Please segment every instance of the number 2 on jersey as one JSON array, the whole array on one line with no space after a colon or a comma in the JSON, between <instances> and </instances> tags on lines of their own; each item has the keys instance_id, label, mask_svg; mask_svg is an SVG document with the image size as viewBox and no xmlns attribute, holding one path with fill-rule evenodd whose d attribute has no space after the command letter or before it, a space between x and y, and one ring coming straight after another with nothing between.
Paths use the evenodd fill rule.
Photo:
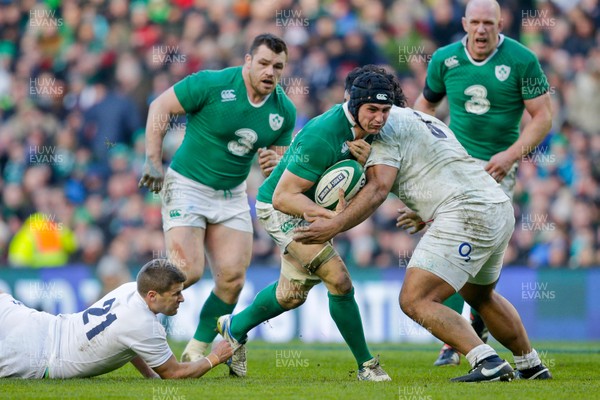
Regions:
<instances>
[{"instance_id":1,"label":"number 2 on jersey","mask_svg":"<svg viewBox=\"0 0 600 400\"><path fill-rule=\"evenodd\" d=\"M111 313L107 314L111 309L112 305L115 300L115 297L104 302L103 307L90 308L84 311L82 316L84 325L86 325L90 322L89 319L89 315L97 316L101 316L106 314L106 319L85 333L89 341L90 340L103 331L117 319L116 315Z\"/></svg>"}]
</instances>

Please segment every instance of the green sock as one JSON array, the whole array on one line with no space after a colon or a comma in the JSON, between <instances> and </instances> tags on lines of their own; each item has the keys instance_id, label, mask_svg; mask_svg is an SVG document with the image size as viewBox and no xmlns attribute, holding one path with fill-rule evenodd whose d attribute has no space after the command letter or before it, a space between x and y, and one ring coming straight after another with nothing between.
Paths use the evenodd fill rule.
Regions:
<instances>
[{"instance_id":1,"label":"green sock","mask_svg":"<svg viewBox=\"0 0 600 400\"><path fill-rule=\"evenodd\" d=\"M373 358L367 347L363 329L361 316L356 302L354 296L354 287L350 292L344 295L335 295L328 292L330 314L345 341L350 348L360 368L364 362Z\"/></svg>"},{"instance_id":2,"label":"green sock","mask_svg":"<svg viewBox=\"0 0 600 400\"><path fill-rule=\"evenodd\" d=\"M464 305L464 301L462 297L459 293L455 293L444 301L443 304L448 307L457 312L458 314L462 314L462 312Z\"/></svg>"},{"instance_id":3,"label":"green sock","mask_svg":"<svg viewBox=\"0 0 600 400\"><path fill-rule=\"evenodd\" d=\"M194 337L197 340L202 342L211 343L217 335L216 324L219 317L226 314L231 314L237 304L228 304L224 302L211 291L210 295L202 307L199 318L199 322Z\"/></svg>"},{"instance_id":4,"label":"green sock","mask_svg":"<svg viewBox=\"0 0 600 400\"><path fill-rule=\"evenodd\" d=\"M276 289L279 282L275 282L262 290L258 293L252 303L233 318L230 327L231 335L239 341L245 341L247 337L247 333L252 329L268 319L276 317L286 311L278 302L276 298Z\"/></svg>"}]
</instances>

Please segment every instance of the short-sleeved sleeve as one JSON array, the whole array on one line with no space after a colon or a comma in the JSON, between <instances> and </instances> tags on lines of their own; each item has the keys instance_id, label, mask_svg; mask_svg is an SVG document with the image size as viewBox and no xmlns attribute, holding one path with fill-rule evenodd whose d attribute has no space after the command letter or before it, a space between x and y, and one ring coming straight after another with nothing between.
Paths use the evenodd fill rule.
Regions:
<instances>
[{"instance_id":1,"label":"short-sleeved sleeve","mask_svg":"<svg viewBox=\"0 0 600 400\"><path fill-rule=\"evenodd\" d=\"M440 94L446 94L446 89L442 74L442 62L440 53L437 51L433 53L432 57L428 66L427 72L426 83L429 88L434 92Z\"/></svg>"},{"instance_id":2,"label":"short-sleeved sleeve","mask_svg":"<svg viewBox=\"0 0 600 400\"><path fill-rule=\"evenodd\" d=\"M527 64L524 71L521 83L522 87L521 90L522 98L525 100L533 99L549 91L549 84L539 62L533 53L530 60Z\"/></svg>"},{"instance_id":3,"label":"short-sleeved sleeve","mask_svg":"<svg viewBox=\"0 0 600 400\"><path fill-rule=\"evenodd\" d=\"M200 71L186 77L174 85L174 90L176 95L184 110L189 114L197 111L201 109L207 97L209 85L208 73L205 71Z\"/></svg>"},{"instance_id":4,"label":"short-sleeved sleeve","mask_svg":"<svg viewBox=\"0 0 600 400\"><path fill-rule=\"evenodd\" d=\"M145 328L141 326L137 329L131 330L130 338L124 338L131 349L146 362L149 367L154 368L164 364L173 354L167 342L166 333L163 326L156 319L149 328L148 324L142 324Z\"/></svg>"},{"instance_id":5,"label":"short-sleeved sleeve","mask_svg":"<svg viewBox=\"0 0 600 400\"><path fill-rule=\"evenodd\" d=\"M385 165L399 169L401 164L401 155L398 146L400 145L394 139L391 132L385 131L376 137L371 146L371 153L365 165L365 168L375 165Z\"/></svg>"},{"instance_id":6,"label":"short-sleeved sleeve","mask_svg":"<svg viewBox=\"0 0 600 400\"><path fill-rule=\"evenodd\" d=\"M289 154L291 158L287 167L289 171L302 178L312 182L316 182L326 169L336 162L330 144L326 141L313 136L306 140L300 139L294 151Z\"/></svg>"}]
</instances>

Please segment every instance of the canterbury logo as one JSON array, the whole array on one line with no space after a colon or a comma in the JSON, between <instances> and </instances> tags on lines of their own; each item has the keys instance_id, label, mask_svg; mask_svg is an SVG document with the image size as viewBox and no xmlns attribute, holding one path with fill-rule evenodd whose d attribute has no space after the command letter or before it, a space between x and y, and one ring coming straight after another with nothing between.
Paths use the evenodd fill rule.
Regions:
<instances>
[{"instance_id":1,"label":"canterbury logo","mask_svg":"<svg viewBox=\"0 0 600 400\"><path fill-rule=\"evenodd\" d=\"M452 56L444 60L444 63L446 67L450 69L455 67L459 65L459 61L456 58L456 56Z\"/></svg>"},{"instance_id":2,"label":"canterbury logo","mask_svg":"<svg viewBox=\"0 0 600 400\"><path fill-rule=\"evenodd\" d=\"M227 90L223 90L221 93L221 96L222 102L236 100L235 90L231 89Z\"/></svg>"},{"instance_id":3,"label":"canterbury logo","mask_svg":"<svg viewBox=\"0 0 600 400\"><path fill-rule=\"evenodd\" d=\"M382 100L384 101L388 100L388 96L387 95L383 93L380 93L376 95L376 99L378 100Z\"/></svg>"}]
</instances>

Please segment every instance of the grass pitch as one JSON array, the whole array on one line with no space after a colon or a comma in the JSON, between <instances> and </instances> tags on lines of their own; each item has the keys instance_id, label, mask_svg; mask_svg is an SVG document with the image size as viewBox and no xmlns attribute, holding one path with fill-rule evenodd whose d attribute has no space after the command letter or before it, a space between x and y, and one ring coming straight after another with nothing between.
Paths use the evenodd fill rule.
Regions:
<instances>
[{"instance_id":1,"label":"grass pitch","mask_svg":"<svg viewBox=\"0 0 600 400\"><path fill-rule=\"evenodd\" d=\"M534 343L543 360L551 369L555 379L551 381L520 381L479 384L451 384L448 379L468 372L469 366L463 356L459 367L434 368L432 364L440 347L436 345L383 344L370 346L373 354L380 354L383 367L392 378L392 382L358 382L356 378L356 366L349 350L343 345L306 344L299 342L276 344L252 341L248 346L248 376L244 378L229 378L227 366L219 366L200 379L177 381L146 380L130 365L106 375L94 378L65 380L28 380L0 379L0 399L133 399L137 400L248 399L369 399L422 400L445 399L567 399L571 400L600 399L600 343ZM176 356L182 352L185 343L171 343ZM509 352L500 351L501 356L512 362ZM501 350L502 346L492 343L494 348Z\"/></svg>"}]
</instances>

